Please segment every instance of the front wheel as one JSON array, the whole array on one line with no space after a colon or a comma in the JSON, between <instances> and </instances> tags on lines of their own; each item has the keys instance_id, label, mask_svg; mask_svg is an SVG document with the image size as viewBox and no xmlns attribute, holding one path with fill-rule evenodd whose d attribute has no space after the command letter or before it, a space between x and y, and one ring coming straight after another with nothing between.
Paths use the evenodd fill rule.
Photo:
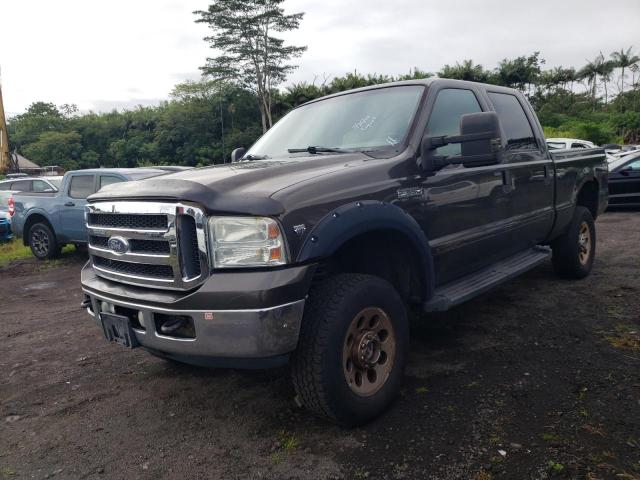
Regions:
<instances>
[{"instance_id":1,"label":"front wheel","mask_svg":"<svg viewBox=\"0 0 640 480\"><path fill-rule=\"evenodd\" d=\"M554 240L551 245L553 252L552 260L555 272L561 277L579 279L586 277L591 271L595 255L596 243L596 234L594 220L589 210L585 207L577 206L570 224L567 231L561 236Z\"/></svg>"},{"instance_id":2,"label":"front wheel","mask_svg":"<svg viewBox=\"0 0 640 480\"><path fill-rule=\"evenodd\" d=\"M40 260L52 259L58 257L60 254L61 248L57 241L54 233L48 225L44 223L35 223L29 230L28 242L32 252L35 257Z\"/></svg>"},{"instance_id":3,"label":"front wheel","mask_svg":"<svg viewBox=\"0 0 640 480\"><path fill-rule=\"evenodd\" d=\"M316 414L345 425L358 425L381 414L390 404L398 392L407 356L409 338L407 317L404 303L394 288L386 281L374 276L358 274L341 274L326 279L313 287L307 300L298 347L292 360L292 372L295 389L301 404Z\"/></svg>"}]
</instances>

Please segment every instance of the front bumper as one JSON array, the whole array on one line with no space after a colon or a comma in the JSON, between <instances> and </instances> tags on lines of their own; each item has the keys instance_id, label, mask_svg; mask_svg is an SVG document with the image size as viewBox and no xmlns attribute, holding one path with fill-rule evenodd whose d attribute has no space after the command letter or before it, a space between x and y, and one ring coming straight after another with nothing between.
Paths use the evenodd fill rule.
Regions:
<instances>
[{"instance_id":1,"label":"front bumper","mask_svg":"<svg viewBox=\"0 0 640 480\"><path fill-rule=\"evenodd\" d=\"M281 359L274 364L283 363L297 345L306 295L315 269L313 265L270 271L216 273L197 290L189 293L132 287L97 277L88 263L81 272L82 287L89 305L88 311L98 324L103 302L126 310L135 317L140 314L144 329L134 327L134 333L140 345L154 353L188 363L258 368L262 366L273 366L275 358ZM192 319L195 333L194 338L180 338L162 334L158 327L158 318L169 315L187 316Z\"/></svg>"}]
</instances>

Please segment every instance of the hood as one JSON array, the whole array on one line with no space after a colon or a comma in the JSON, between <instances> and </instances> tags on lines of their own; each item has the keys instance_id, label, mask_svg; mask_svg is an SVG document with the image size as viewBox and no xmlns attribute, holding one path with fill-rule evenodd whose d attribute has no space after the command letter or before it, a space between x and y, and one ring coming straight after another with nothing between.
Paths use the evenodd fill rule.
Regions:
<instances>
[{"instance_id":1,"label":"hood","mask_svg":"<svg viewBox=\"0 0 640 480\"><path fill-rule=\"evenodd\" d=\"M327 154L268 160L247 161L194 169L138 181L123 182L110 185L89 197L90 202L102 201L129 200L182 201L197 203L210 212L240 213L255 215L278 215L284 212L282 205L271 197L277 192L295 184L323 176L360 163L372 158L361 153L351 154Z\"/></svg>"}]
</instances>

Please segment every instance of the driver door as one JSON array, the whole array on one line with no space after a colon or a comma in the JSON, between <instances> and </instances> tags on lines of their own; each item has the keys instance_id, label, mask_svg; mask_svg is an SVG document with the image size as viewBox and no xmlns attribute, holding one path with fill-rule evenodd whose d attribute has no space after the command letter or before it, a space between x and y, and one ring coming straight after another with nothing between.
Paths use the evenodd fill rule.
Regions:
<instances>
[{"instance_id":1,"label":"driver door","mask_svg":"<svg viewBox=\"0 0 640 480\"><path fill-rule=\"evenodd\" d=\"M452 163L422 180L424 198L422 220L433 254L438 284L445 283L484 267L507 254L509 238L504 224L509 221L508 196L504 183L504 168L501 164L469 168ZM460 121L463 114L490 110L481 94L470 89L444 87L437 92L426 127L426 134L433 136L460 134ZM436 150L434 154L448 160L460 161L461 144L449 144Z\"/></svg>"}]
</instances>

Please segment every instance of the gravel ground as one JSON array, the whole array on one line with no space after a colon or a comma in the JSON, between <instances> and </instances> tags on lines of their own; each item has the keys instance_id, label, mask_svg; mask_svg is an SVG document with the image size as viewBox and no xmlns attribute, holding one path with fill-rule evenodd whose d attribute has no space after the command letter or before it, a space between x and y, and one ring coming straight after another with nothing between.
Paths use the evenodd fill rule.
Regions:
<instances>
[{"instance_id":1,"label":"gravel ground","mask_svg":"<svg viewBox=\"0 0 640 480\"><path fill-rule=\"evenodd\" d=\"M211 370L174 364L155 358L140 349L127 351L105 342L99 329L80 308L79 271L85 259L74 253L48 265L30 259L0 269L0 478L196 478L503 479L556 478L640 480L640 212L611 212L598 219L598 252L593 274L582 282L558 280L547 264L486 295L444 314L413 318L410 359L401 396L384 416L362 428L342 429L312 417L296 406L286 369L266 371Z\"/></svg>"}]
</instances>

